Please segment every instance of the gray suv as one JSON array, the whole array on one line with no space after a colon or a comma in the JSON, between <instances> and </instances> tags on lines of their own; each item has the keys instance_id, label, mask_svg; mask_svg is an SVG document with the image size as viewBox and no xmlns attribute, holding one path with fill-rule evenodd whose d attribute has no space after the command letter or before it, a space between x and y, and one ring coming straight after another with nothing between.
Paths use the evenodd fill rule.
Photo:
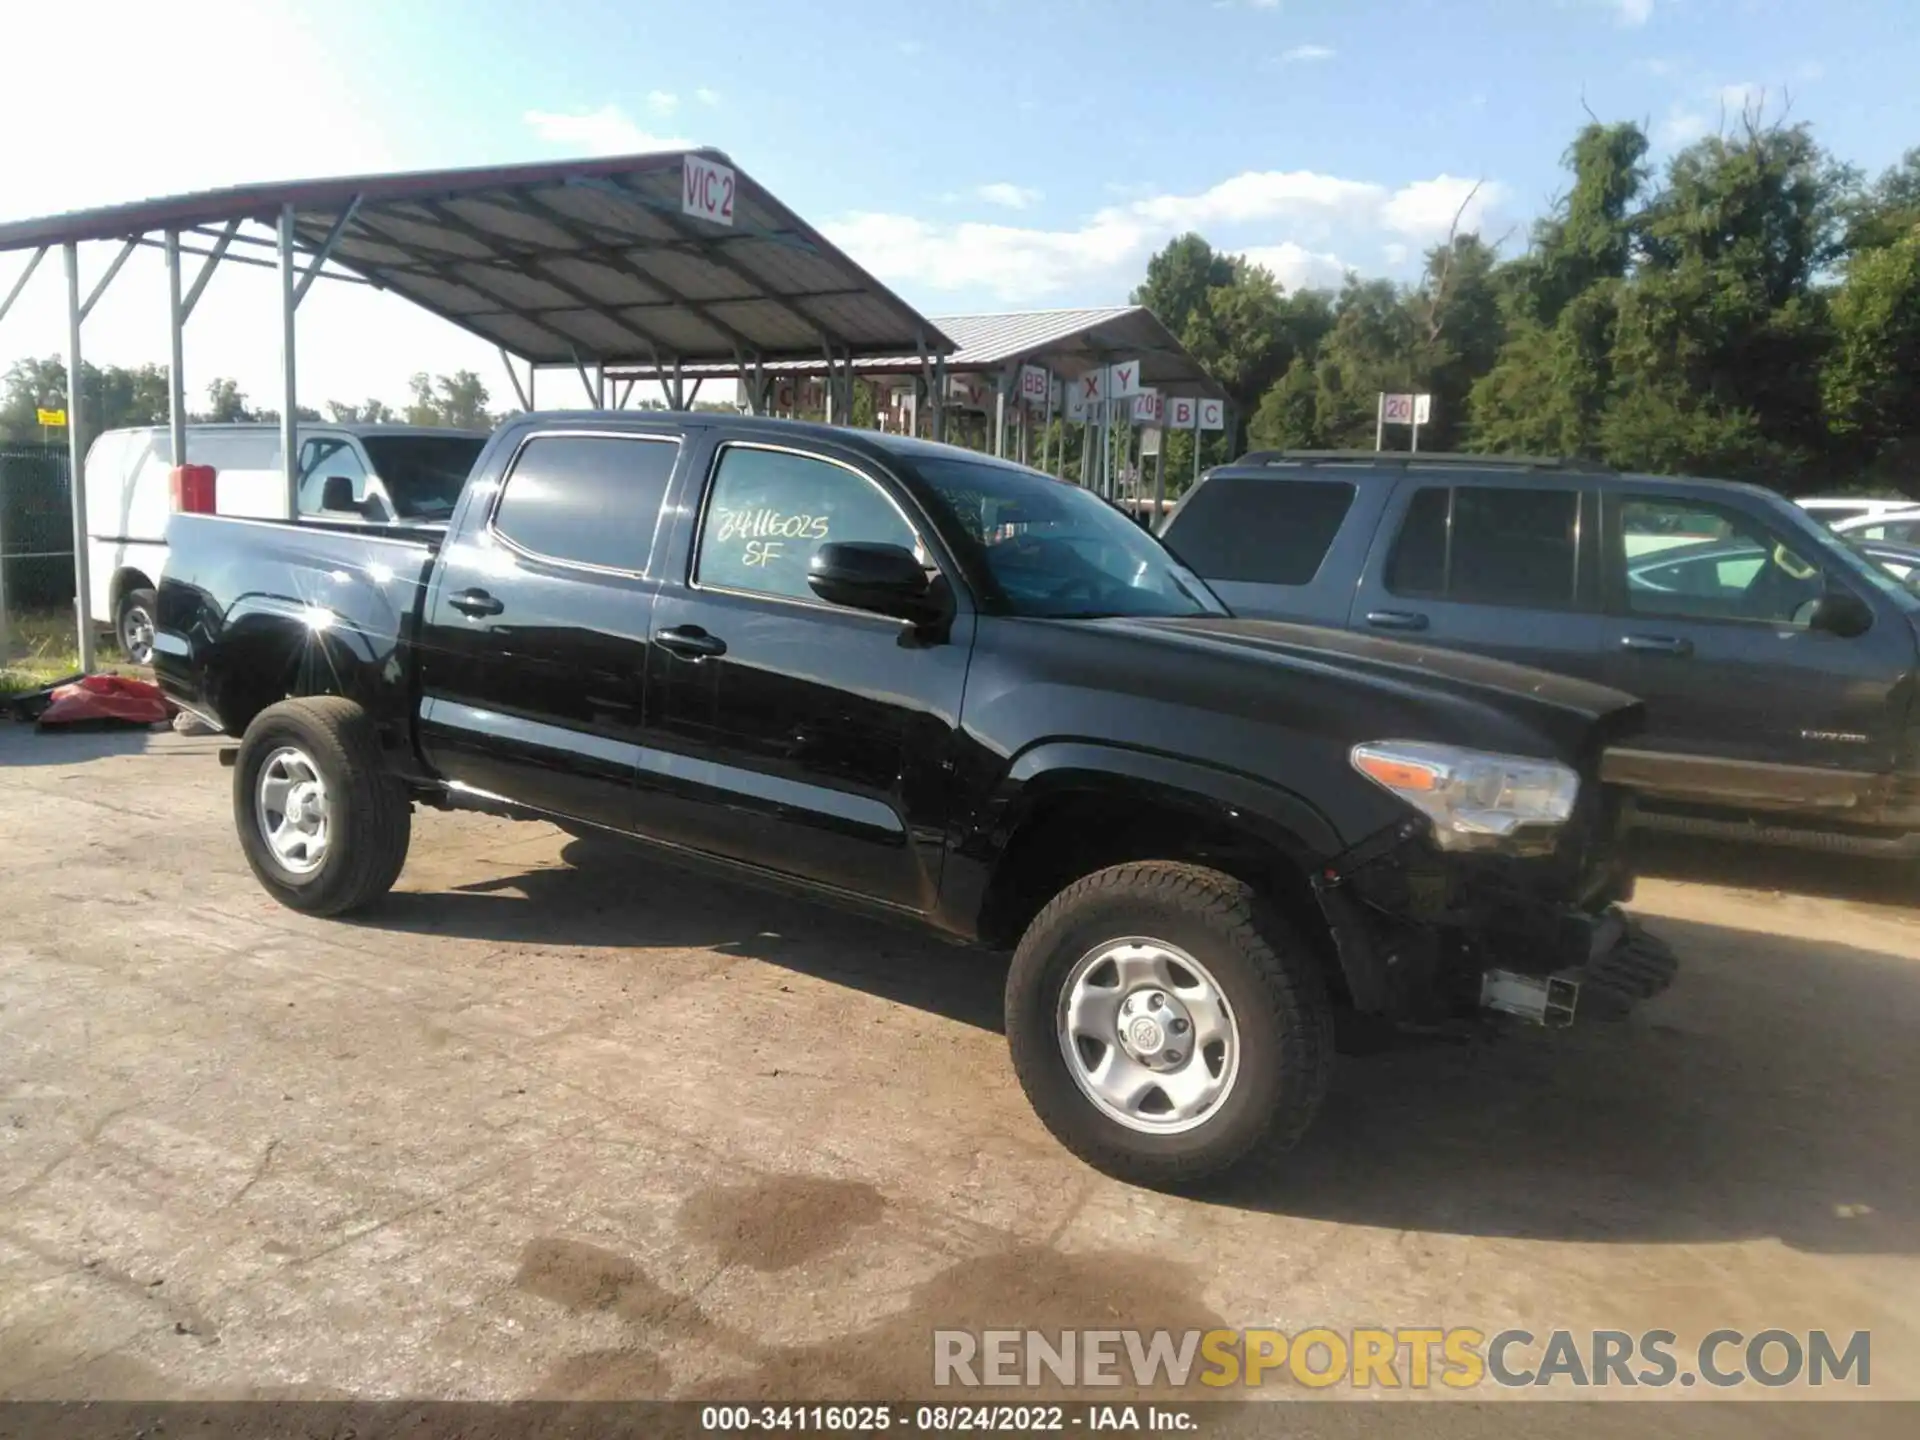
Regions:
<instances>
[{"instance_id":1,"label":"gray suv","mask_svg":"<svg viewBox=\"0 0 1920 1440\"><path fill-rule=\"evenodd\" d=\"M1256 452L1207 473L1167 518L1162 539L1238 613L1464 649L1600 682L1643 698L1649 729L1629 747L1609 752L1608 776L1634 791L1641 824L1692 833L1890 856L1920 856L1920 713L1915 707L1920 599L1860 551L1778 494L1748 484L1627 474L1571 461L1394 453Z\"/></svg>"}]
</instances>

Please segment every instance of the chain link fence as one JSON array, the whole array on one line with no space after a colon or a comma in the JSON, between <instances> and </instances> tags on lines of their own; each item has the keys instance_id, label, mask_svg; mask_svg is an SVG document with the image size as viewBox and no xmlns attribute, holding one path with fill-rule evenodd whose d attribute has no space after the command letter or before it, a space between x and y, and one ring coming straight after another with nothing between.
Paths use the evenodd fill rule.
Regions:
<instances>
[{"instance_id":1,"label":"chain link fence","mask_svg":"<svg viewBox=\"0 0 1920 1440\"><path fill-rule=\"evenodd\" d=\"M0 661L5 659L14 623L22 614L69 611L74 594L75 569L73 552L70 468L66 446L0 442Z\"/></svg>"}]
</instances>

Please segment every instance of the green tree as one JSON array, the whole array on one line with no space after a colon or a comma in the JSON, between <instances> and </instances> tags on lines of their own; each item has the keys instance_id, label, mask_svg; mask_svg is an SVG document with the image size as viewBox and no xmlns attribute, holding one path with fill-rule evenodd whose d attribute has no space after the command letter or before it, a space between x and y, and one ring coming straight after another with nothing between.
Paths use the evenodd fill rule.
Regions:
<instances>
[{"instance_id":1,"label":"green tree","mask_svg":"<svg viewBox=\"0 0 1920 1440\"><path fill-rule=\"evenodd\" d=\"M1647 137L1637 125L1595 123L1583 128L1562 158L1574 181L1567 195L1534 227L1529 252L1493 278L1505 312L1504 338L1492 361L1471 380L1466 402L1470 446L1494 452L1591 457L1599 452L1601 420L1614 386L1613 356L1619 305L1633 259L1640 203L1647 180Z\"/></svg>"},{"instance_id":2,"label":"green tree","mask_svg":"<svg viewBox=\"0 0 1920 1440\"><path fill-rule=\"evenodd\" d=\"M398 417L395 411L383 401L370 398L361 404L355 404L332 401L326 402L326 408L335 423L391 424L396 422Z\"/></svg>"},{"instance_id":3,"label":"green tree","mask_svg":"<svg viewBox=\"0 0 1920 1440\"><path fill-rule=\"evenodd\" d=\"M211 382L207 388L208 410L193 418L214 423L233 423L251 421L261 418L248 406L247 398L234 379L222 377Z\"/></svg>"},{"instance_id":4,"label":"green tree","mask_svg":"<svg viewBox=\"0 0 1920 1440\"><path fill-rule=\"evenodd\" d=\"M1821 150L1805 125L1766 125L1750 110L1734 133L1706 138L1673 157L1664 184L1635 223L1642 256L1621 296L1613 353L1612 411L1602 423L1602 452L1612 464L1743 474L1791 489L1817 471L1828 437L1819 377L1829 341L1827 296L1820 280L1841 256L1850 176Z\"/></svg>"},{"instance_id":5,"label":"green tree","mask_svg":"<svg viewBox=\"0 0 1920 1440\"><path fill-rule=\"evenodd\" d=\"M496 420L486 409L490 394L476 373L462 369L449 376L431 377L424 372L416 373L410 380L411 401L404 412L408 424L471 429L491 429Z\"/></svg>"},{"instance_id":6,"label":"green tree","mask_svg":"<svg viewBox=\"0 0 1920 1440\"><path fill-rule=\"evenodd\" d=\"M1875 481L1920 493L1920 226L1918 222L1899 240L1855 254L1847 264L1845 278L1831 300L1832 345L1820 380L1835 451L1861 468Z\"/></svg>"},{"instance_id":7,"label":"green tree","mask_svg":"<svg viewBox=\"0 0 1920 1440\"><path fill-rule=\"evenodd\" d=\"M82 363L82 424L89 436L106 429L166 423L169 410L167 370L150 365L130 368L111 366L100 368ZM0 436L15 440L40 440L42 432L36 413L41 409L66 409L66 365L57 357L18 360L6 372L0 397Z\"/></svg>"}]
</instances>

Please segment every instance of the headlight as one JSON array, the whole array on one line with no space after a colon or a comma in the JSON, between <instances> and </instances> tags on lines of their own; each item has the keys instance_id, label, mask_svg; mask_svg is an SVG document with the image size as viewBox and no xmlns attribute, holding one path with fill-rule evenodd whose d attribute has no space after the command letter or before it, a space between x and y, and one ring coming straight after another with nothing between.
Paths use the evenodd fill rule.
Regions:
<instances>
[{"instance_id":1,"label":"headlight","mask_svg":"<svg viewBox=\"0 0 1920 1440\"><path fill-rule=\"evenodd\" d=\"M1436 844L1448 850L1514 848L1505 842L1527 827L1556 827L1573 814L1579 790L1579 774L1561 763L1426 742L1388 740L1355 745L1349 757L1354 769L1430 817Z\"/></svg>"}]
</instances>

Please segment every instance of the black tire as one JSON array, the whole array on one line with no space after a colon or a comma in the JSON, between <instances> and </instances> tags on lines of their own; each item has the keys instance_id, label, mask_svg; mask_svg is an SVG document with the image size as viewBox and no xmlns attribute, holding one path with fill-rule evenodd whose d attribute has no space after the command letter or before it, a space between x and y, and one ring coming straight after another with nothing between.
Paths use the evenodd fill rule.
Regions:
<instances>
[{"instance_id":1,"label":"black tire","mask_svg":"<svg viewBox=\"0 0 1920 1440\"><path fill-rule=\"evenodd\" d=\"M151 643L157 612L157 594L151 587L128 588L122 595L115 609L115 638L122 652L130 662L139 665L149 665L151 661ZM143 633L145 637L143 644L139 638Z\"/></svg>"},{"instance_id":2,"label":"black tire","mask_svg":"<svg viewBox=\"0 0 1920 1440\"><path fill-rule=\"evenodd\" d=\"M1016 949L1005 989L1006 1027L1014 1068L1035 1111L1060 1143L1096 1168L1119 1179L1156 1188L1184 1188L1222 1175L1245 1162L1290 1147L1307 1128L1323 1100L1334 1062L1333 1017L1318 959L1292 929L1244 883L1221 872L1183 863L1154 861L1122 864L1084 877L1061 892L1035 918ZM1071 1073L1059 1037L1058 1014L1065 982L1079 960L1104 941L1142 935L1177 945L1208 969L1232 1010L1239 1037L1239 1072L1217 1111L1195 1127L1175 1134L1130 1129L1094 1106Z\"/></svg>"},{"instance_id":3,"label":"black tire","mask_svg":"<svg viewBox=\"0 0 1920 1440\"><path fill-rule=\"evenodd\" d=\"M262 886L280 903L303 913L326 916L344 914L385 896L402 870L409 849L412 805L404 788L388 770L370 718L359 704L345 698L328 696L283 701L262 711L247 728L235 762L233 799L236 827L245 856ZM267 842L258 813L259 773L271 756L289 745L309 756L325 787L328 808L326 848L317 867L301 874L284 865Z\"/></svg>"}]
</instances>

